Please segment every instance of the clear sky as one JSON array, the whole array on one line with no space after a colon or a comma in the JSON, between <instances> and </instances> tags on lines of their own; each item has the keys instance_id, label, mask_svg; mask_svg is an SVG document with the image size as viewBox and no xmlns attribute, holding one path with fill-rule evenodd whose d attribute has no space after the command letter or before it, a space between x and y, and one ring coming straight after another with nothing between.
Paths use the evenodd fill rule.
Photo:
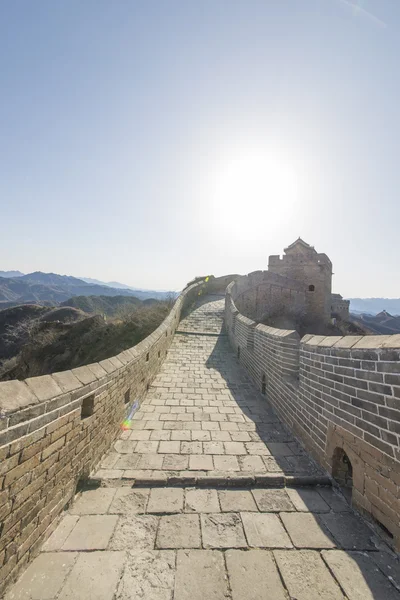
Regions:
<instances>
[{"instance_id":1,"label":"clear sky","mask_svg":"<svg viewBox=\"0 0 400 600\"><path fill-rule=\"evenodd\" d=\"M3 0L0 4L0 270L42 271L120 281L135 286L156 289L181 289L194 275L244 273L267 268L269 254L278 254L299 236L330 257L334 266L334 290L346 296L400 296L400 118L400 0Z\"/></svg>"}]
</instances>

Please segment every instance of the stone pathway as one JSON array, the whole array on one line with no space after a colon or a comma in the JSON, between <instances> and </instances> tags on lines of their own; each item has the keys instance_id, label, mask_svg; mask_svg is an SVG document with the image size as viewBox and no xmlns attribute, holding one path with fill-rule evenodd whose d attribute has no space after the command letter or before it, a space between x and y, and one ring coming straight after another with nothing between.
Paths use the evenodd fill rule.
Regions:
<instances>
[{"instance_id":1,"label":"stone pathway","mask_svg":"<svg viewBox=\"0 0 400 600\"><path fill-rule=\"evenodd\" d=\"M308 484L322 475L274 415L265 397L259 395L236 362L222 331L222 301L209 297L183 321L164 364L133 422L132 430L123 433L91 481L99 487L81 491L38 556L6 596L6 600L394 600L400 600L400 568L396 557L362 520L353 513L343 497L327 486L294 487L308 475ZM196 485L182 484L191 481Z\"/></svg>"},{"instance_id":2,"label":"stone pathway","mask_svg":"<svg viewBox=\"0 0 400 600\"><path fill-rule=\"evenodd\" d=\"M95 476L101 480L124 479L146 484L150 480L165 483L172 479L174 483L193 484L222 481L229 478L239 485L255 479L259 482L281 484L284 476L324 476L315 463L311 461L273 412L265 397L258 392L236 360L223 329L224 299L209 297L201 301L200 306L181 321L166 360L134 418L130 431L125 432L105 458Z\"/></svg>"}]
</instances>

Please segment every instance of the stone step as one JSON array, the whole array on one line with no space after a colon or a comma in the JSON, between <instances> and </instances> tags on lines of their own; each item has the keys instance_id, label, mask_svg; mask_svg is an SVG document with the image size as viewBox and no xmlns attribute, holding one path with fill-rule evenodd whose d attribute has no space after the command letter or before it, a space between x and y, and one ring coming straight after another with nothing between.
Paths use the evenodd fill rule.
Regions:
<instances>
[{"instance_id":1,"label":"stone step","mask_svg":"<svg viewBox=\"0 0 400 600\"><path fill-rule=\"evenodd\" d=\"M252 474L246 475L228 475L224 474L202 475L175 475L171 476L162 474L158 475L153 473L151 476L135 476L134 472L125 471L123 474L116 473L114 477L107 476L106 472L104 476L94 475L87 480L87 485L92 487L101 486L115 487L116 486L124 486L173 487L183 487L187 486L206 487L214 487L219 488L223 487L236 488L270 487L274 488L279 487L301 487L332 486L332 481L328 476L320 475L296 475L292 476L269 474L256 475Z\"/></svg>"}]
</instances>

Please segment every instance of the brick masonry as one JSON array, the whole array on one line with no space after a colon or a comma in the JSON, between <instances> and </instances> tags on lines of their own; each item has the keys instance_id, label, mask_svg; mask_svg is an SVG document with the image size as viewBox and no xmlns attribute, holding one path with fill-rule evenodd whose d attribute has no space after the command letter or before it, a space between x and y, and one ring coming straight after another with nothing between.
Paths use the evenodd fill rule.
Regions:
<instances>
[{"instance_id":1,"label":"brick masonry","mask_svg":"<svg viewBox=\"0 0 400 600\"><path fill-rule=\"evenodd\" d=\"M328 337L307 335L300 341L297 332L276 329L258 324L241 314L236 306L237 285L233 283L226 288L225 320L228 335L239 361L248 371L258 387L267 397L282 418L318 462L335 477L338 468L336 462L339 451L344 451L351 463L353 474L352 500L355 507L383 527L395 548L400 551L400 455L399 446L400 424L400 335L386 336L366 336Z\"/></svg>"},{"instance_id":2,"label":"brick masonry","mask_svg":"<svg viewBox=\"0 0 400 600\"><path fill-rule=\"evenodd\" d=\"M156 375L171 343L182 313L198 296L208 291L224 290L232 277L197 283L186 288L179 297L167 318L151 335L134 347L104 361L67 371L20 381L0 382L0 592L37 555L44 540L50 535L57 524L58 517L74 496L78 481L87 477L120 434L120 426L136 402L140 403L149 385Z\"/></svg>"}]
</instances>

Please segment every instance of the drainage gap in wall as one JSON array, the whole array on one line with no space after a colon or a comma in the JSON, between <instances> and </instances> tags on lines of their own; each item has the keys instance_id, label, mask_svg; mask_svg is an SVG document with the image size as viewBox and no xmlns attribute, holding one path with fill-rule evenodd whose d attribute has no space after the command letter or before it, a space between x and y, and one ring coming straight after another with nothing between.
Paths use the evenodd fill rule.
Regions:
<instances>
[{"instance_id":1,"label":"drainage gap in wall","mask_svg":"<svg viewBox=\"0 0 400 600\"><path fill-rule=\"evenodd\" d=\"M160 358L161 354L160 350L159 352L158 350L158 358Z\"/></svg>"},{"instance_id":2,"label":"drainage gap in wall","mask_svg":"<svg viewBox=\"0 0 400 600\"><path fill-rule=\"evenodd\" d=\"M124 403L127 404L129 403L130 399L130 388L125 392L124 397Z\"/></svg>"},{"instance_id":3,"label":"drainage gap in wall","mask_svg":"<svg viewBox=\"0 0 400 600\"><path fill-rule=\"evenodd\" d=\"M146 362L150 361L149 360L149 353L147 353L146 358Z\"/></svg>"},{"instance_id":4,"label":"drainage gap in wall","mask_svg":"<svg viewBox=\"0 0 400 600\"><path fill-rule=\"evenodd\" d=\"M93 415L94 409L94 398L95 398L94 394L92 395L87 397L83 399L81 407L81 419L84 419L92 415Z\"/></svg>"},{"instance_id":5,"label":"drainage gap in wall","mask_svg":"<svg viewBox=\"0 0 400 600\"><path fill-rule=\"evenodd\" d=\"M240 360L240 355L241 351L240 346L238 346L237 351L237 359Z\"/></svg>"},{"instance_id":6,"label":"drainage gap in wall","mask_svg":"<svg viewBox=\"0 0 400 600\"><path fill-rule=\"evenodd\" d=\"M342 448L336 448L333 455L332 472L333 477L339 485L344 496L345 496L349 503L351 503L353 482L353 470L351 462L349 458Z\"/></svg>"},{"instance_id":7,"label":"drainage gap in wall","mask_svg":"<svg viewBox=\"0 0 400 600\"><path fill-rule=\"evenodd\" d=\"M261 391L264 396L266 393L266 377L264 373L262 376Z\"/></svg>"},{"instance_id":8,"label":"drainage gap in wall","mask_svg":"<svg viewBox=\"0 0 400 600\"><path fill-rule=\"evenodd\" d=\"M388 530L386 526L377 519L375 518L373 518L374 521L379 527L385 535L392 539L394 538L394 535Z\"/></svg>"}]
</instances>

